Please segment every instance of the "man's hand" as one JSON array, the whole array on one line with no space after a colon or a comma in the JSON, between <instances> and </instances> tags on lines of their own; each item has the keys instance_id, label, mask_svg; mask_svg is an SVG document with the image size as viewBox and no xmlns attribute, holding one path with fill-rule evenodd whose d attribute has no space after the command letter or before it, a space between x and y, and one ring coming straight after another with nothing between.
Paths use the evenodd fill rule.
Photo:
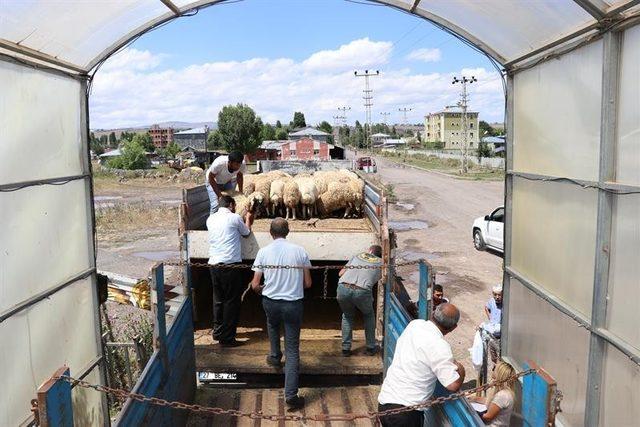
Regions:
<instances>
[{"instance_id":1,"label":"man's hand","mask_svg":"<svg viewBox=\"0 0 640 427\"><path fill-rule=\"evenodd\" d=\"M259 283L260 282L256 283L252 282L250 284L253 291L257 293L258 294L262 294L262 289L263 291L264 286Z\"/></svg>"},{"instance_id":2,"label":"man's hand","mask_svg":"<svg viewBox=\"0 0 640 427\"><path fill-rule=\"evenodd\" d=\"M457 367L457 371L461 378L464 380L466 374L464 366L459 362L455 360L454 359L454 363Z\"/></svg>"},{"instance_id":3,"label":"man's hand","mask_svg":"<svg viewBox=\"0 0 640 427\"><path fill-rule=\"evenodd\" d=\"M247 228L251 229L253 223L255 218L255 216L254 212L250 211L248 211L245 215L244 220L245 224L247 227Z\"/></svg>"}]
</instances>

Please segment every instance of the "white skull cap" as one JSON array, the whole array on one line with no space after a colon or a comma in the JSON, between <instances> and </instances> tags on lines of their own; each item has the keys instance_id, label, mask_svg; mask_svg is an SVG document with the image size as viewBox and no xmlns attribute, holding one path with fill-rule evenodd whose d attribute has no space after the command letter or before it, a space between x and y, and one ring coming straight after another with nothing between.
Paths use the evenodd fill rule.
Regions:
<instances>
[{"instance_id":1,"label":"white skull cap","mask_svg":"<svg viewBox=\"0 0 640 427\"><path fill-rule=\"evenodd\" d=\"M502 293L503 289L502 284L496 284L492 289L493 292L496 293Z\"/></svg>"}]
</instances>

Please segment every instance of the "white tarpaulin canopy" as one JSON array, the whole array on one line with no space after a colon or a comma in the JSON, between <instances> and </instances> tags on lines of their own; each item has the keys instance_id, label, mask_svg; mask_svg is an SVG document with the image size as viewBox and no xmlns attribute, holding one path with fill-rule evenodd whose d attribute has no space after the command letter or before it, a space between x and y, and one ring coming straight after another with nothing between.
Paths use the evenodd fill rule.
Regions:
<instances>
[{"instance_id":1,"label":"white tarpaulin canopy","mask_svg":"<svg viewBox=\"0 0 640 427\"><path fill-rule=\"evenodd\" d=\"M640 18L640 0L389 0L376 2L425 18L489 55L507 70L504 296L501 353L516 365L531 359L547 370L556 380L564 396L558 421L565 425L610 426L636 425L640 417L640 285ZM0 193L0 376L5 387L0 403L0 425L18 425L29 417L29 404L39 385L65 364L73 375L98 384L105 380L97 303L91 169L88 145L88 73L109 56L146 31L175 18L223 1L147 0L0 0ZM109 422L104 395L76 387L73 392L76 425L100 425Z\"/></svg>"},{"instance_id":2,"label":"white tarpaulin canopy","mask_svg":"<svg viewBox=\"0 0 640 427\"><path fill-rule=\"evenodd\" d=\"M0 46L6 49L17 50L30 55L51 58L80 70L88 71L116 49L138 34L158 24L199 8L223 1L138 0L3 0L0 12ZM600 21L615 16L638 1L632 0L518 0L382 0L376 2L389 5L431 20L455 32L480 48L503 64L511 63L549 45L595 29Z\"/></svg>"}]
</instances>

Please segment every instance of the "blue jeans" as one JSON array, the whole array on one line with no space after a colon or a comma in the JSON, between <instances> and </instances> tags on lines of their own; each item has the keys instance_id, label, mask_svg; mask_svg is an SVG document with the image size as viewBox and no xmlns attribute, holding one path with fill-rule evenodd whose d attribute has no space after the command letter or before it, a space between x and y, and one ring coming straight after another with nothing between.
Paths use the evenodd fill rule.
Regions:
<instances>
[{"instance_id":1,"label":"blue jeans","mask_svg":"<svg viewBox=\"0 0 640 427\"><path fill-rule=\"evenodd\" d=\"M282 354L280 343L280 326L284 324L285 358L285 399L288 400L296 396L298 392L298 383L300 354L299 353L300 335L303 313L303 299L294 301L276 300L265 297L262 297L262 303L267 319L268 332L270 343L270 357L275 360L281 360Z\"/></svg>"},{"instance_id":2,"label":"blue jeans","mask_svg":"<svg viewBox=\"0 0 640 427\"><path fill-rule=\"evenodd\" d=\"M337 290L337 299L343 313L342 318L342 350L351 350L353 324L357 310L363 314L366 345L367 349L373 349L376 347L375 334L375 314L373 306L373 296L371 290L363 289L356 289L348 288L339 283Z\"/></svg>"},{"instance_id":3,"label":"blue jeans","mask_svg":"<svg viewBox=\"0 0 640 427\"><path fill-rule=\"evenodd\" d=\"M206 188L209 196L210 204L210 214L216 213L218 209L218 197L209 183L208 179L206 179ZM223 191L235 190L236 184L235 179L225 184L218 184L218 187Z\"/></svg>"}]
</instances>

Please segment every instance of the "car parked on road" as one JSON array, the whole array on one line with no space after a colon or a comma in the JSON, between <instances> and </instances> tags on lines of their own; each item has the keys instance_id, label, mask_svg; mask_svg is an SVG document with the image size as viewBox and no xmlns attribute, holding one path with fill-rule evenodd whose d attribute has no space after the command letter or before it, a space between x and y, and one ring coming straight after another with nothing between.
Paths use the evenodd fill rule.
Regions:
<instances>
[{"instance_id":1,"label":"car parked on road","mask_svg":"<svg viewBox=\"0 0 640 427\"><path fill-rule=\"evenodd\" d=\"M377 168L375 160L371 157L358 157L355 163L355 167L357 170L361 170L368 173L377 173Z\"/></svg>"},{"instance_id":2,"label":"car parked on road","mask_svg":"<svg viewBox=\"0 0 640 427\"><path fill-rule=\"evenodd\" d=\"M482 217L476 218L473 223L473 230L472 228L474 247L478 250L484 250L488 248L501 252L504 250L504 232L503 228L504 222L504 215L505 211L503 206L497 208L489 215Z\"/></svg>"}]
</instances>

